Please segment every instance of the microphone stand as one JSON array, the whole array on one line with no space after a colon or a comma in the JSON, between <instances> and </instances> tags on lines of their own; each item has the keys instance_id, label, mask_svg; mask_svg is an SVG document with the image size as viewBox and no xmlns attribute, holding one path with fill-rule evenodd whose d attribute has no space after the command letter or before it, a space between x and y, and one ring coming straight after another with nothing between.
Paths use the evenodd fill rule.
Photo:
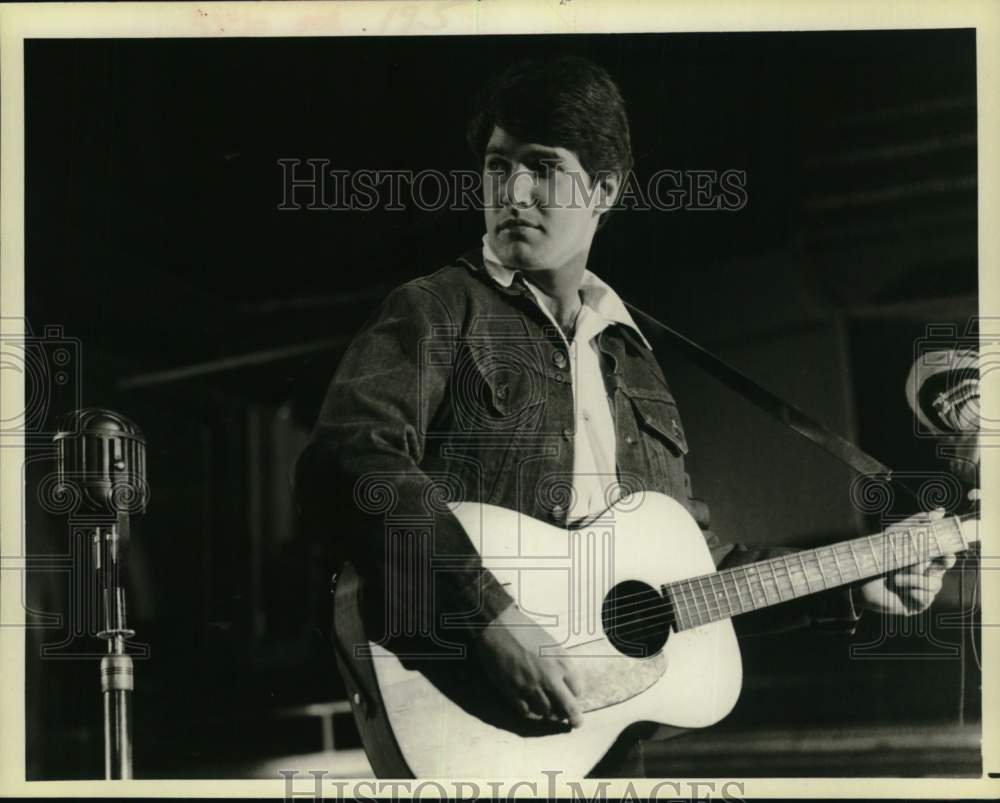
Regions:
<instances>
[{"instance_id":1,"label":"microphone stand","mask_svg":"<svg viewBox=\"0 0 1000 803\"><path fill-rule=\"evenodd\" d=\"M124 533L119 523L108 526L98 525L93 536L94 563L97 573L100 598L101 628L97 636L107 642L107 654L102 657L100 667L101 687L103 695L105 778L111 780L132 778L131 694L134 687L133 659L126 653L126 641L135 636L135 631L127 627L124 589L121 580L127 522Z\"/></svg>"},{"instance_id":2,"label":"microphone stand","mask_svg":"<svg viewBox=\"0 0 1000 803\"><path fill-rule=\"evenodd\" d=\"M53 439L58 448L58 473L64 492L73 494L87 512L92 536L92 556L99 596L99 638L106 642L106 654L101 657L100 675L103 700L105 777L108 781L133 778L131 711L131 696L134 686L133 660L127 651L128 642L136 633L127 626L124 582L126 553L129 537L129 512L144 513L149 491L145 475L146 466L145 439L136 425L123 416L107 409L89 408L70 413Z\"/></svg>"}]
</instances>

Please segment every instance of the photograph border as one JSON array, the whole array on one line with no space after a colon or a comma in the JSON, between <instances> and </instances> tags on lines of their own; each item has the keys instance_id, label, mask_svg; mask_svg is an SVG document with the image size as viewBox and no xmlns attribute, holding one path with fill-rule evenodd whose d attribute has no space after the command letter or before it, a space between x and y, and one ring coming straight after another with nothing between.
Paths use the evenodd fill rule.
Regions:
<instances>
[{"instance_id":1,"label":"photograph border","mask_svg":"<svg viewBox=\"0 0 1000 803\"><path fill-rule=\"evenodd\" d=\"M0 287L0 336L24 336L24 153L24 41L33 38L421 36L483 34L788 31L962 28L976 28L978 140L978 241L981 325L986 354L1000 350L1000 225L1000 174L1000 4L988 0L936 3L841 0L758 1L752 4L734 1L633 2L586 0L430 0L426 2L374 0L370 2L149 3L11 4L0 7ZM235 780L25 781L24 577L26 568L23 505L24 438L10 437L0 443L0 717L0 794L26 796L285 797L287 780ZM983 670L982 778L711 778L721 794L727 783L742 784L738 797L829 797L994 798L1000 794L1000 673ZM1000 665L1000 583L990 572L1000 556L1000 495L987 493L982 501L982 651L984 667ZM607 796L663 794L662 778L576 781L587 797L602 789ZM20 375L0 370L0 422L24 409L25 395ZM1000 421L1000 371L982 374L982 421ZM995 444L983 443L982 488L1000 489L1000 461ZM323 793L335 798L356 790L374 796L379 781L331 780ZM710 779L670 778L694 798ZM532 789L511 779L501 788L512 797L530 797ZM559 778L557 796L570 796L572 790ZM397 781L380 788L408 796ZM492 796L485 779L467 779ZM300 797L312 783L304 777ZM437 780L454 791L454 781ZM678 797L676 787L668 787L669 797Z\"/></svg>"}]
</instances>

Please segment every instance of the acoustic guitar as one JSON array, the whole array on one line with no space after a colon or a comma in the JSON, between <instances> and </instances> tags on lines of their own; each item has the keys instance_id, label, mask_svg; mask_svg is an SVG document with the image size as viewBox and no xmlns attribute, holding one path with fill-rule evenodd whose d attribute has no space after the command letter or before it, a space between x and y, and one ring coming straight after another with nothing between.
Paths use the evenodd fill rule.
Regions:
<instances>
[{"instance_id":1,"label":"acoustic guitar","mask_svg":"<svg viewBox=\"0 0 1000 803\"><path fill-rule=\"evenodd\" d=\"M578 700L585 722L580 729L519 716L487 680L475 656L435 632L431 618L389 623L405 636L372 641L362 613L363 582L350 568L336 581L334 630L338 659L367 754L378 777L540 777L544 771L558 770L570 777L586 776L623 730L655 723L683 728L706 727L724 718L736 704L742 681L741 657L730 617L882 574L942 555L966 550L978 540L974 518L949 517L930 524L905 527L717 572L700 527L680 504L661 493L645 492L624 497L581 529L563 529L504 508L474 502L449 505L482 556L483 563L507 589L522 610L550 633L583 678L584 691ZM411 601L411 610L430 608L426 594Z\"/></svg>"}]
</instances>

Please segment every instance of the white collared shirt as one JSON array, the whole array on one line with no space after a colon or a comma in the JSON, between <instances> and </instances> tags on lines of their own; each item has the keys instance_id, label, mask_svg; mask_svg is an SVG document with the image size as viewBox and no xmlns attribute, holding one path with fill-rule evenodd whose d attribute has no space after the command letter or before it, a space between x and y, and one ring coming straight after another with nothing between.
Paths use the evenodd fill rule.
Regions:
<instances>
[{"instance_id":1,"label":"white collared shirt","mask_svg":"<svg viewBox=\"0 0 1000 803\"><path fill-rule=\"evenodd\" d=\"M521 271L538 305L562 337L569 353L574 404L573 473L573 501L567 519L571 524L601 512L619 497L616 452L616 437L612 403L604 381L597 339L598 334L613 323L629 326L636 331L646 347L652 349L615 291L592 272L585 270L580 287L581 307L577 318L572 344L568 341L543 300L542 292L530 281L530 273ZM502 286L509 287L518 271L504 266L496 257L483 235L484 264L489 275Z\"/></svg>"}]
</instances>

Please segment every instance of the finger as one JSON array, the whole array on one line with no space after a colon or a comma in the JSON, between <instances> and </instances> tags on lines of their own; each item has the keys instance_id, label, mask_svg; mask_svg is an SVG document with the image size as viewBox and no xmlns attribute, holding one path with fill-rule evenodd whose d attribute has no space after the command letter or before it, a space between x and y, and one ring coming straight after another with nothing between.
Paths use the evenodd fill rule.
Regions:
<instances>
[{"instance_id":1,"label":"finger","mask_svg":"<svg viewBox=\"0 0 1000 803\"><path fill-rule=\"evenodd\" d=\"M909 613L917 613L927 609L933 602L935 595L926 591L922 590L913 590L900 596Z\"/></svg>"},{"instance_id":2,"label":"finger","mask_svg":"<svg viewBox=\"0 0 1000 803\"><path fill-rule=\"evenodd\" d=\"M900 575L893 578L892 585L896 591L925 591L936 594L940 589L942 585L942 579L941 574L910 574Z\"/></svg>"},{"instance_id":3,"label":"finger","mask_svg":"<svg viewBox=\"0 0 1000 803\"><path fill-rule=\"evenodd\" d=\"M902 576L894 584L893 592L903 605L909 614L915 613L925 609L933 602L941 588L940 578L929 578L922 576Z\"/></svg>"},{"instance_id":4,"label":"finger","mask_svg":"<svg viewBox=\"0 0 1000 803\"><path fill-rule=\"evenodd\" d=\"M571 663L566 663L564 666L564 672L563 679L570 692L576 697L580 697L584 691L584 685L582 677L579 672L575 669Z\"/></svg>"},{"instance_id":5,"label":"finger","mask_svg":"<svg viewBox=\"0 0 1000 803\"><path fill-rule=\"evenodd\" d=\"M549 717L552 712L552 707L548 696L542 688L538 687L534 687L525 694L525 698L531 711L543 718Z\"/></svg>"},{"instance_id":6,"label":"finger","mask_svg":"<svg viewBox=\"0 0 1000 803\"><path fill-rule=\"evenodd\" d=\"M953 554L947 554L938 557L932 560L931 564L937 567L942 573L951 569L957 563L957 556Z\"/></svg>"},{"instance_id":7,"label":"finger","mask_svg":"<svg viewBox=\"0 0 1000 803\"><path fill-rule=\"evenodd\" d=\"M516 707L523 716L529 719L535 720L539 720L543 717L532 711L527 702L522 699L516 699Z\"/></svg>"},{"instance_id":8,"label":"finger","mask_svg":"<svg viewBox=\"0 0 1000 803\"><path fill-rule=\"evenodd\" d=\"M930 521L936 521L944 518L945 514L945 510L942 506L933 510L932 510L927 513L927 519Z\"/></svg>"},{"instance_id":9,"label":"finger","mask_svg":"<svg viewBox=\"0 0 1000 803\"><path fill-rule=\"evenodd\" d=\"M938 558L911 566L901 573L901 576L917 576L940 577L954 564L954 560L950 561Z\"/></svg>"},{"instance_id":10,"label":"finger","mask_svg":"<svg viewBox=\"0 0 1000 803\"><path fill-rule=\"evenodd\" d=\"M550 695L554 698L556 710L563 714L573 728L582 726L583 722L582 714L575 696L561 679L554 679L549 690Z\"/></svg>"}]
</instances>

